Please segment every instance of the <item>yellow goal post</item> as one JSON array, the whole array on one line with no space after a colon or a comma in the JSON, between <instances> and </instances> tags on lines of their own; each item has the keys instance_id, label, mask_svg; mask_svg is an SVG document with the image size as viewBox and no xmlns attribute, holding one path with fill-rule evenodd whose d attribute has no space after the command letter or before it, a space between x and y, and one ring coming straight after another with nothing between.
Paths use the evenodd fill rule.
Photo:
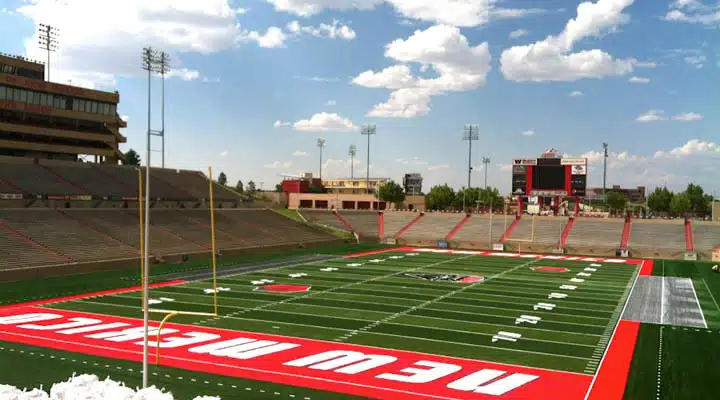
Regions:
<instances>
[{"instance_id":1,"label":"yellow goal post","mask_svg":"<svg viewBox=\"0 0 720 400\"><path fill-rule=\"evenodd\" d=\"M215 224L214 211L215 213L212 172L212 168L208 167L208 174L209 196L209 205L211 225L212 276L213 290L213 312L196 312L155 308L147 308L149 313L161 314L165 315L159 324L156 336L156 366L160 363L160 338L162 329L166 322L171 318L178 315L219 317L219 308L217 284L217 266L216 245ZM139 211L140 241L141 277L145 277L145 268L150 268L144 264L145 252L149 251L144 245L144 232L145 216L143 213L143 185L142 170L138 168L139 189L138 204ZM141 310L144 311L145 295L143 290Z\"/></svg>"}]
</instances>

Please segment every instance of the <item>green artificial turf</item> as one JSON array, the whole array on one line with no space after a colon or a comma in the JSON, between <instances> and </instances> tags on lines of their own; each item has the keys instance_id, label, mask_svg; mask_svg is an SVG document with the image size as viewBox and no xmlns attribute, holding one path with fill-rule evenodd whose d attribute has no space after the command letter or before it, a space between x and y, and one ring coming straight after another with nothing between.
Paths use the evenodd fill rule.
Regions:
<instances>
[{"instance_id":1,"label":"green artificial turf","mask_svg":"<svg viewBox=\"0 0 720 400\"><path fill-rule=\"evenodd\" d=\"M699 302L709 328L714 329L720 329L720 273L713 272L711 268L717 263L701 261L667 260L656 260L653 269L653 275L657 276L680 277L688 278L692 279Z\"/></svg>"},{"instance_id":2,"label":"green artificial turf","mask_svg":"<svg viewBox=\"0 0 720 400\"><path fill-rule=\"evenodd\" d=\"M136 388L142 385L141 365L135 362L113 359L20 344L0 341L0 380L5 384L28 389L41 387L48 393L52 384L65 381L73 375L88 374L97 375L101 380L109 377L114 380L125 383L129 387ZM225 400L240 399L320 399L324 400L363 399L359 397L267 382L250 380L159 366L150 364L149 384L170 391L176 400L189 400L201 395L218 396Z\"/></svg>"},{"instance_id":3,"label":"green artificial turf","mask_svg":"<svg viewBox=\"0 0 720 400\"><path fill-rule=\"evenodd\" d=\"M33 279L14 282L0 283L0 305L38 300L133 286L140 285L139 268L124 268L120 269L90 273L40 279ZM373 244L341 244L332 246L316 248L295 249L269 253L261 253L233 256L221 258L218 263L219 268L225 267L250 264L296 256L315 254L334 254L338 255L347 253L368 251L389 246ZM151 267L152 281L157 282L164 281L163 276L179 272L183 272L208 269L211 263L208 258L188 261L184 263L155 266Z\"/></svg>"},{"instance_id":4,"label":"green artificial turf","mask_svg":"<svg viewBox=\"0 0 720 400\"><path fill-rule=\"evenodd\" d=\"M174 322L383 347L592 374L607 343L606 336L614 327L637 271L634 266L607 263L565 298L548 300L549 293L561 291L560 287L591 263L425 253L410 257L399 251L350 259L333 259L220 278L217 285L231 290L219 293L220 318L181 315L174 318ZM164 309L199 312L211 312L213 297L203 292L212 286L211 282L203 281L153 289L150 296L155 299L162 297L175 299L157 306ZM46 307L140 318L140 292L133 292L51 304ZM428 273L478 275L486 277L483 282L472 284L431 281L405 276L404 273ZM274 282L310 285L312 290L296 294L269 293L257 290L252 282L268 278ZM490 340L500 331L510 331L522 334L522 339L515 342ZM516 324L516 318L527 314L539 316L543 319L538 325ZM531 266L566 266L570 271L563 273L532 271ZM534 310L533 306L539 302L551 302L558 306L552 311ZM298 273L308 274L300 277L289 277ZM161 319L164 315L156 314L152 318Z\"/></svg>"},{"instance_id":5,"label":"green artificial turf","mask_svg":"<svg viewBox=\"0 0 720 400\"><path fill-rule=\"evenodd\" d=\"M652 324L642 324L639 335L624 397L625 400L650 399L720 399L720 387L717 383L717 357L720 352L720 331L716 329L703 329L663 326Z\"/></svg>"}]
</instances>

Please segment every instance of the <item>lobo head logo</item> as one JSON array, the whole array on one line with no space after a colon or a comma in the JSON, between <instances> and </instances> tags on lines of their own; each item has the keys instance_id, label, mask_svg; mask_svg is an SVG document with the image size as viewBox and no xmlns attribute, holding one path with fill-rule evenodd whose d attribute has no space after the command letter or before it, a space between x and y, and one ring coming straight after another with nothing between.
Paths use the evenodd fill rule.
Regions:
<instances>
[{"instance_id":1,"label":"lobo head logo","mask_svg":"<svg viewBox=\"0 0 720 400\"><path fill-rule=\"evenodd\" d=\"M256 290L278 293L287 293L306 292L310 290L312 286L303 285L281 284L275 284L273 285L268 285L257 287L256 286Z\"/></svg>"}]
</instances>

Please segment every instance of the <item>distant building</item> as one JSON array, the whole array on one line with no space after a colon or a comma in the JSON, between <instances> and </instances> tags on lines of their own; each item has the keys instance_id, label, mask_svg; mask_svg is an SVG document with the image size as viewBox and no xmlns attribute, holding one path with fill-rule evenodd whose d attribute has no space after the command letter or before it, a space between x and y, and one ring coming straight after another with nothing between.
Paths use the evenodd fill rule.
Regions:
<instances>
[{"instance_id":1,"label":"distant building","mask_svg":"<svg viewBox=\"0 0 720 400\"><path fill-rule=\"evenodd\" d=\"M128 125L117 115L117 107L120 98L118 92L107 92L44 81L45 65L24 58L0 54L0 155L76 161L85 156L93 156L95 162L116 164L125 157L118 147L127 140L119 131Z\"/></svg>"},{"instance_id":2,"label":"distant building","mask_svg":"<svg viewBox=\"0 0 720 400\"><path fill-rule=\"evenodd\" d=\"M635 204L645 203L646 199L646 186L639 186L633 189L626 188L622 188L618 185L614 185L606 189L609 191L614 191L624 193L627 197L631 203L637 203ZM587 191L588 195L586 197L590 200L597 199L601 199L603 196L603 188L589 188Z\"/></svg>"},{"instance_id":3,"label":"distant building","mask_svg":"<svg viewBox=\"0 0 720 400\"><path fill-rule=\"evenodd\" d=\"M409 173L404 175L403 180L403 185L406 195L420 195L422 192L422 185L423 179L420 173Z\"/></svg>"},{"instance_id":4,"label":"distant building","mask_svg":"<svg viewBox=\"0 0 720 400\"><path fill-rule=\"evenodd\" d=\"M387 178L371 178L368 180L365 178L338 178L334 179L324 179L322 182L328 193L351 194L363 194L367 192L369 182L370 192L374 192L380 187L386 184L391 179Z\"/></svg>"}]
</instances>

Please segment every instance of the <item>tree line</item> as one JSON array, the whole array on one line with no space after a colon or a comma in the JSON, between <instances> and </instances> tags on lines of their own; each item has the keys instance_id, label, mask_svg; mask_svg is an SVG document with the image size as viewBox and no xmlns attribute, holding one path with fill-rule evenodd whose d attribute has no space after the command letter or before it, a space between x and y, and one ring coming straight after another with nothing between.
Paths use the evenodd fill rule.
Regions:
<instances>
[{"instance_id":1,"label":"tree line","mask_svg":"<svg viewBox=\"0 0 720 400\"><path fill-rule=\"evenodd\" d=\"M703 188L699 185L691 183L687 187L685 191L679 192L672 192L666 187L657 187L647 198L647 207L650 212L657 214L675 214L679 215L692 214L702 216L710 214L713 200L712 196L705 193ZM606 194L606 203L609 208L615 210L625 210L629 208L630 203L626 195L619 191L610 190Z\"/></svg>"}]
</instances>

